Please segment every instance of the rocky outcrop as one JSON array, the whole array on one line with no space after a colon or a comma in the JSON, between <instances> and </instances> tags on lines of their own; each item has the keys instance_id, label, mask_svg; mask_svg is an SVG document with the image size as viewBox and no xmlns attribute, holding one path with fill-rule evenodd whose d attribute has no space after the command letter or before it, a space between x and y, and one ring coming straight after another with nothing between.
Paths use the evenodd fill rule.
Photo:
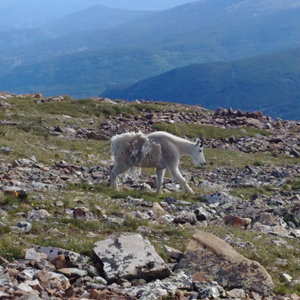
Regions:
<instances>
[{"instance_id":1,"label":"rocky outcrop","mask_svg":"<svg viewBox=\"0 0 300 300\"><path fill-rule=\"evenodd\" d=\"M270 294L274 288L274 284L271 277L263 267L259 263L250 260L237 253L232 247L222 240L207 232L198 231L189 243L183 257L177 266L175 271L184 271L193 276L197 276L198 273L203 273L206 278L212 278L222 286L232 289L233 288L243 288L255 291L265 296Z\"/></svg>"}]
</instances>

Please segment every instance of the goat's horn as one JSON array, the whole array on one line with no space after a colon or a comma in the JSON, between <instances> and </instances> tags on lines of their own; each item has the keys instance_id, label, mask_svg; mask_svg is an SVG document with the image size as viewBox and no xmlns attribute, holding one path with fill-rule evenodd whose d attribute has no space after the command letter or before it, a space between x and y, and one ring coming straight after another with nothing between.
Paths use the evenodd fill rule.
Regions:
<instances>
[{"instance_id":1,"label":"goat's horn","mask_svg":"<svg viewBox=\"0 0 300 300\"><path fill-rule=\"evenodd\" d=\"M200 137L201 144L201 148L204 144L204 139L202 135Z\"/></svg>"}]
</instances>

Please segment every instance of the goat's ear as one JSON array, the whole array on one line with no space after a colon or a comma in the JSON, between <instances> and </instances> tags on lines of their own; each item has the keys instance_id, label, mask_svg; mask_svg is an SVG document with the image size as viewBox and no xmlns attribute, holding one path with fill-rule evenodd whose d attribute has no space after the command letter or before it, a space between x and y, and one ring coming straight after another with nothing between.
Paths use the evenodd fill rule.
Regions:
<instances>
[{"instance_id":1,"label":"goat's ear","mask_svg":"<svg viewBox=\"0 0 300 300\"><path fill-rule=\"evenodd\" d=\"M197 137L196 142L196 146L199 146L200 145L200 141Z\"/></svg>"}]
</instances>

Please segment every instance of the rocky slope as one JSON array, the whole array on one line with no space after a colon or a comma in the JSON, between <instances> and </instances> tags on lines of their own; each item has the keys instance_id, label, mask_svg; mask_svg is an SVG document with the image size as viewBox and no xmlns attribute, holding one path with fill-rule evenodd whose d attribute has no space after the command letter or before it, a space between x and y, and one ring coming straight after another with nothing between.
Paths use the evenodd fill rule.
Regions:
<instances>
[{"instance_id":1,"label":"rocky slope","mask_svg":"<svg viewBox=\"0 0 300 300\"><path fill-rule=\"evenodd\" d=\"M0 229L0 299L263 299L299 299L300 280L299 265L300 211L300 163L300 122L275 120L258 112L250 113L221 108L212 112L200 107L146 102L120 103L101 98L83 101L73 101L67 97L45 98L40 95L13 95L4 92L1 96L0 151L1 158ZM154 194L156 184L155 177L148 170L120 176L121 192L112 191L108 186L109 180L108 166L110 165L109 140L113 135L129 131L151 132L161 128L191 139L201 134L205 137L205 149L208 165L204 170L194 167L188 159L182 159L181 170L197 194L193 196L184 195L180 186L167 176L164 181L164 193L160 197Z\"/></svg>"}]
</instances>

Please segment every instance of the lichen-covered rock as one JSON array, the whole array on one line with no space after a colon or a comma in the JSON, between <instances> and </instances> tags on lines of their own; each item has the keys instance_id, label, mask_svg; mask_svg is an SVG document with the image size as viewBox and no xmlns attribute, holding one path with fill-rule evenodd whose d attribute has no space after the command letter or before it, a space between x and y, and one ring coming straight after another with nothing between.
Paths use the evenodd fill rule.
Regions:
<instances>
[{"instance_id":1,"label":"lichen-covered rock","mask_svg":"<svg viewBox=\"0 0 300 300\"><path fill-rule=\"evenodd\" d=\"M206 180L200 180L198 184L198 188L199 186L203 191L208 192L212 192L214 193L222 191L225 187L224 185L218 184L211 182L210 182Z\"/></svg>"},{"instance_id":2,"label":"lichen-covered rock","mask_svg":"<svg viewBox=\"0 0 300 300\"><path fill-rule=\"evenodd\" d=\"M207 232L197 231L190 241L182 259L176 268L176 272L182 270L193 276L201 272L204 273L207 278L212 278L219 283L222 287L226 287L231 289L236 288L245 288L266 295L271 294L274 284L271 277L263 267L258 263L248 259L237 253L230 245L213 235Z\"/></svg>"},{"instance_id":3,"label":"lichen-covered rock","mask_svg":"<svg viewBox=\"0 0 300 300\"><path fill-rule=\"evenodd\" d=\"M195 225L197 221L196 215L192 212L188 212L184 211L180 213L174 218L173 223L178 224L182 224L189 223L193 225Z\"/></svg>"},{"instance_id":4,"label":"lichen-covered rock","mask_svg":"<svg viewBox=\"0 0 300 300\"><path fill-rule=\"evenodd\" d=\"M240 199L236 197L229 195L223 192L217 192L219 193L208 194L210 195L205 195L202 197L204 201L205 201L209 204L227 205L231 206L235 204L240 202Z\"/></svg>"},{"instance_id":5,"label":"lichen-covered rock","mask_svg":"<svg viewBox=\"0 0 300 300\"><path fill-rule=\"evenodd\" d=\"M218 286L217 282L210 282L200 281L195 281L193 284L193 286L194 290L198 292L198 299L209 298L215 298L220 296L219 289L219 288L221 289L222 288Z\"/></svg>"},{"instance_id":6,"label":"lichen-covered rock","mask_svg":"<svg viewBox=\"0 0 300 300\"><path fill-rule=\"evenodd\" d=\"M208 219L209 217L209 212L206 211L205 208L201 207L198 207L194 212L195 215L198 221L204 221Z\"/></svg>"},{"instance_id":7,"label":"lichen-covered rock","mask_svg":"<svg viewBox=\"0 0 300 300\"><path fill-rule=\"evenodd\" d=\"M155 279L162 279L170 275L172 273L162 259L157 253L152 245L139 234L134 234L132 235L126 235L113 239L112 238L96 242L94 245L94 251L103 263L104 271L107 281L112 282L120 278L129 279L133 279L142 278L148 281Z\"/></svg>"},{"instance_id":8,"label":"lichen-covered rock","mask_svg":"<svg viewBox=\"0 0 300 300\"><path fill-rule=\"evenodd\" d=\"M125 289L126 293L135 297L141 300L152 300L162 299L160 297L169 295L174 296L178 289L187 290L191 290L193 282L191 276L187 275L185 272L181 271L161 281L157 280L141 286L127 288Z\"/></svg>"},{"instance_id":9,"label":"lichen-covered rock","mask_svg":"<svg viewBox=\"0 0 300 300\"><path fill-rule=\"evenodd\" d=\"M24 221L18 221L16 225L17 226L12 226L10 227L12 231L17 232L22 232L29 233L32 228L32 227L31 223Z\"/></svg>"},{"instance_id":10,"label":"lichen-covered rock","mask_svg":"<svg viewBox=\"0 0 300 300\"><path fill-rule=\"evenodd\" d=\"M60 255L64 255L65 260L69 262L70 266L74 266L75 267L79 265L77 264L87 264L91 261L89 257L82 255L78 254L78 253L59 248L53 247L44 247L36 245L32 245L32 246L35 250L35 251L43 253L47 255L47 260L49 261L53 261L56 257Z\"/></svg>"}]
</instances>

